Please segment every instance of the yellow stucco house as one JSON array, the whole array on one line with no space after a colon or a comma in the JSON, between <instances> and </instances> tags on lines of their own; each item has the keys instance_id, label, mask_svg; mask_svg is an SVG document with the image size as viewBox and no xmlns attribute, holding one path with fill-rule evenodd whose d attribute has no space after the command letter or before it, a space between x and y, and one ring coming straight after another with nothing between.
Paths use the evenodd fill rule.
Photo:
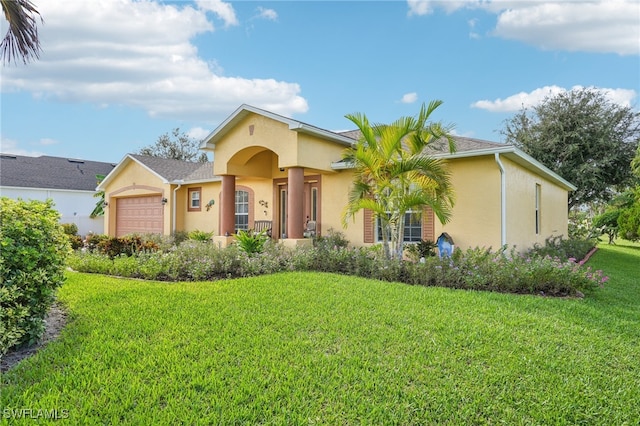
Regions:
<instances>
[{"instance_id":1,"label":"yellow stucco house","mask_svg":"<svg viewBox=\"0 0 640 426\"><path fill-rule=\"evenodd\" d=\"M353 246L375 244L378 240L378 231L370 212L362 211L345 230L340 223L353 175L349 166L341 160L344 150L354 142L358 132L336 133L254 107L243 104L202 141L201 149L213 152L214 163L189 163L130 154L126 156L97 188L105 191L105 233L113 236L136 232L170 233L195 230L213 231L220 245L227 245L238 229L269 229L272 237L290 246L310 243L304 231L313 223L319 236L331 228L342 231ZM466 138L456 137L457 149L455 154L441 153L435 155L446 160L451 171L456 200L452 220L445 225L440 224L428 210L410 216L405 229L405 241L434 240L444 231L454 239L456 247L499 247L505 244L523 249L544 241L548 236L567 235L567 193L577 188L514 146Z\"/></svg>"}]
</instances>

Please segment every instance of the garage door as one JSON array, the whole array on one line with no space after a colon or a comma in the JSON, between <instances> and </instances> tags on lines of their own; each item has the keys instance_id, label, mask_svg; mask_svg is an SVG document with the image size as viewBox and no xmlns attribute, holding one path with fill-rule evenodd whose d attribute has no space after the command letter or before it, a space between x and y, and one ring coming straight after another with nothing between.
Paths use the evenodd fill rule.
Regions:
<instances>
[{"instance_id":1,"label":"garage door","mask_svg":"<svg viewBox=\"0 0 640 426\"><path fill-rule=\"evenodd\" d=\"M163 230L163 220L164 206L162 203L162 198L159 194L158 196L149 196L126 198L121 198L116 200L116 232L117 236L121 236L133 233L157 233L161 234Z\"/></svg>"}]
</instances>

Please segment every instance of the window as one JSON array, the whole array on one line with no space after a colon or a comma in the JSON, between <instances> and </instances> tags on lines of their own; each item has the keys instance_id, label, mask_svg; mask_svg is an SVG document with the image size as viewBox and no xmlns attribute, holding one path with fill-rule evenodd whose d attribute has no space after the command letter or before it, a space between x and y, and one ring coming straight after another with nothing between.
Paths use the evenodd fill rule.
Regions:
<instances>
[{"instance_id":1,"label":"window","mask_svg":"<svg viewBox=\"0 0 640 426\"><path fill-rule=\"evenodd\" d=\"M188 188L188 211L201 211L201 187Z\"/></svg>"},{"instance_id":2,"label":"window","mask_svg":"<svg viewBox=\"0 0 640 426\"><path fill-rule=\"evenodd\" d=\"M239 190L235 192L235 228L236 232L239 230L249 230L249 192L247 191Z\"/></svg>"},{"instance_id":3,"label":"window","mask_svg":"<svg viewBox=\"0 0 640 426\"><path fill-rule=\"evenodd\" d=\"M541 231L541 185L536 183L535 192L535 233L540 235Z\"/></svg>"},{"instance_id":4,"label":"window","mask_svg":"<svg viewBox=\"0 0 640 426\"><path fill-rule=\"evenodd\" d=\"M420 242L422 238L422 221L421 214L418 212L410 211L405 213L405 219L403 237L403 242ZM377 221L377 241L382 241L382 229L381 224L379 218Z\"/></svg>"}]
</instances>

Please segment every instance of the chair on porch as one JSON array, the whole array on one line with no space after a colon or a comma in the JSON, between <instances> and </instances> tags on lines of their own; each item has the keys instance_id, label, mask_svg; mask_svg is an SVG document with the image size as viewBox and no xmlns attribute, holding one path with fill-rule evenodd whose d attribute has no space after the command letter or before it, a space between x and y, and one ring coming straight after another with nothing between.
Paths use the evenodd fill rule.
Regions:
<instances>
[{"instance_id":1,"label":"chair on porch","mask_svg":"<svg viewBox=\"0 0 640 426\"><path fill-rule=\"evenodd\" d=\"M312 221L311 220L307 221L306 227L303 233L303 237L306 238L315 238L316 234L316 225L317 225L316 221Z\"/></svg>"},{"instance_id":2,"label":"chair on porch","mask_svg":"<svg viewBox=\"0 0 640 426\"><path fill-rule=\"evenodd\" d=\"M265 232L270 238L272 235L272 221L268 220L257 220L253 222L255 223L253 228L254 232L258 233Z\"/></svg>"}]
</instances>

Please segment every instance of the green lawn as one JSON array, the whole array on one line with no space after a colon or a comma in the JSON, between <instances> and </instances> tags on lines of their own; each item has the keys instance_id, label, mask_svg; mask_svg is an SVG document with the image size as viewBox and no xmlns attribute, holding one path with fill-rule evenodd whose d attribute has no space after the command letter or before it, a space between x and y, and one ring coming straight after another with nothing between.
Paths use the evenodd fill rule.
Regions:
<instances>
[{"instance_id":1,"label":"green lawn","mask_svg":"<svg viewBox=\"0 0 640 426\"><path fill-rule=\"evenodd\" d=\"M320 273L288 273L245 279L200 283L156 283L71 272L58 296L69 309L71 321L60 339L20 364L2 376L2 415L6 424L10 409L69 410L65 423L86 424L468 424L570 424L609 425L638 424L640 412L640 246L603 246L588 264L612 277L605 288L583 299L559 299L408 286Z\"/></svg>"}]
</instances>

